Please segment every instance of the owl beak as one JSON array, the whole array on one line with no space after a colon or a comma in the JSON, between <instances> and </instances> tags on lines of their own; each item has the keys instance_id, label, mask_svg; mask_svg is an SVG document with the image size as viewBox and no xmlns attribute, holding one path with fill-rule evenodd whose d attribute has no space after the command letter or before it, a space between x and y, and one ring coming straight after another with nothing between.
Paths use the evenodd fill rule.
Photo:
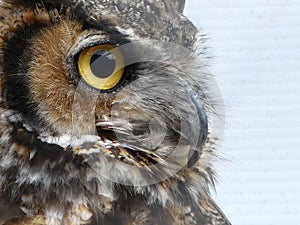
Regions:
<instances>
[{"instance_id":1,"label":"owl beak","mask_svg":"<svg viewBox=\"0 0 300 225\"><path fill-rule=\"evenodd\" d=\"M195 138L197 140L195 144L191 146L188 156L188 162L187 167L190 168L198 161L201 155L202 149L207 139L208 133L208 122L206 112L204 106L204 105L199 97L195 91L191 89L189 89L188 93L190 97L190 99L194 104L196 113L198 115L191 127L193 133L197 135Z\"/></svg>"}]
</instances>

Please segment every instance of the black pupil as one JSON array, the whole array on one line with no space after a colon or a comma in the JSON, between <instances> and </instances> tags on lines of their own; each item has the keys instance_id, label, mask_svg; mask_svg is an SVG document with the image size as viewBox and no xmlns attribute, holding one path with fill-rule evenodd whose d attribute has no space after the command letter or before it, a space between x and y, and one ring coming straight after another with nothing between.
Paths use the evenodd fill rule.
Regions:
<instances>
[{"instance_id":1,"label":"black pupil","mask_svg":"<svg viewBox=\"0 0 300 225\"><path fill-rule=\"evenodd\" d=\"M116 60L113 54L112 54L106 50L99 50L95 52L91 58L90 63L91 70L96 77L104 79L110 77L113 73L115 69L116 65Z\"/></svg>"}]
</instances>

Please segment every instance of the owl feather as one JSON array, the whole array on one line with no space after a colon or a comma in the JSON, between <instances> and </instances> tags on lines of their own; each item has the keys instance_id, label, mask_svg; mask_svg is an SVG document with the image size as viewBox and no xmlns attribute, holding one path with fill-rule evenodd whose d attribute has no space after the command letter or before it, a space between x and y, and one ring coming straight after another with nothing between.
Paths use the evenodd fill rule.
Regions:
<instances>
[{"instance_id":1,"label":"owl feather","mask_svg":"<svg viewBox=\"0 0 300 225\"><path fill-rule=\"evenodd\" d=\"M102 1L68 0L60 1L52 0L36 1L14 0L1 0L0 5L0 160L0 225L78 225L82 224L163 225L231 225L225 216L210 196L210 189L214 186L215 174L212 164L218 157L215 149L218 141L214 128L215 118L219 115L218 106L220 101L211 84L211 75L207 68L208 58L205 51L204 37L200 35L194 25L182 14L185 1L122 0ZM104 80L109 87L105 89L98 85ZM104 78L100 77L105 73L109 74ZM107 82L111 79L117 82Z\"/></svg>"}]
</instances>

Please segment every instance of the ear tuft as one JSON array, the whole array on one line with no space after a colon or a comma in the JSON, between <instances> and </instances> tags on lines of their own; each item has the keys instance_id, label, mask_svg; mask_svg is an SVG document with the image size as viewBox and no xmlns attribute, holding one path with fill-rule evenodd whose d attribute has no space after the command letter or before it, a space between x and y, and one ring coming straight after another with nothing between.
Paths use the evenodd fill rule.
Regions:
<instances>
[{"instance_id":1,"label":"ear tuft","mask_svg":"<svg viewBox=\"0 0 300 225\"><path fill-rule=\"evenodd\" d=\"M186 0L174 0L176 5L177 9L178 12L183 13L184 7L185 9L185 4Z\"/></svg>"}]
</instances>

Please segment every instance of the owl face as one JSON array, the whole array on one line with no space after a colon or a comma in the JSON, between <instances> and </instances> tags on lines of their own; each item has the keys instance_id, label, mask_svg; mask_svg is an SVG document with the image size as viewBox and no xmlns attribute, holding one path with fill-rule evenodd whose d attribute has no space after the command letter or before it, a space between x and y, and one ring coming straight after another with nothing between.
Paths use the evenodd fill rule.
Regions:
<instances>
[{"instance_id":1,"label":"owl face","mask_svg":"<svg viewBox=\"0 0 300 225\"><path fill-rule=\"evenodd\" d=\"M32 4L18 5L22 15L13 19L20 24L15 29L3 46L4 93L8 109L19 116L18 124L26 129L45 145L49 144L67 148L76 155L88 156L91 152L104 155L126 164L143 168L163 163L176 149L179 144L182 148L178 153L190 164L197 159L207 135L207 123L206 114L202 101L197 92L201 88L184 68L194 67L195 55L177 44L185 45L192 41L173 32L174 43L168 43L170 35L163 34L160 43L153 31L159 27L148 27L152 23L156 26L178 29L175 25L159 22L157 16L152 15L144 18L138 31L135 24L128 28L130 21L124 22L128 15L124 16L124 11L111 9L112 5L101 4L93 7L100 7L105 12L109 10L110 14L96 12L89 15L79 7L71 7L73 2L57 5L46 1L41 5ZM163 13L170 5L153 5ZM134 7L136 13L142 10L129 3L127 8ZM182 21L174 16L173 20Z\"/></svg>"},{"instance_id":2,"label":"owl face","mask_svg":"<svg viewBox=\"0 0 300 225\"><path fill-rule=\"evenodd\" d=\"M0 7L1 93L1 142L3 147L1 177L8 177L8 172L14 182L5 184L17 194L13 197L26 206L32 204L44 213L47 207L53 207L53 195L61 202L75 206L55 214L60 222L65 215L71 220L79 209L92 209L98 213L100 208L112 208L111 203L120 199L127 200L124 191L147 200L147 206L158 202L162 205L170 204L189 205L189 199L199 199L200 192L208 193L207 182L196 182L197 179L211 179L210 168L206 161L210 152L206 151L204 146L208 139L208 125L213 106L206 82L208 72L202 58L202 50L195 54L196 28L182 15L183 1L94 1L50 1L2 1ZM47 224L57 224L51 220L53 213L45 214ZM30 204L24 197L24 193L31 196ZM200 161L204 162L203 167L199 166ZM33 194L27 193L31 187Z\"/></svg>"}]
</instances>

